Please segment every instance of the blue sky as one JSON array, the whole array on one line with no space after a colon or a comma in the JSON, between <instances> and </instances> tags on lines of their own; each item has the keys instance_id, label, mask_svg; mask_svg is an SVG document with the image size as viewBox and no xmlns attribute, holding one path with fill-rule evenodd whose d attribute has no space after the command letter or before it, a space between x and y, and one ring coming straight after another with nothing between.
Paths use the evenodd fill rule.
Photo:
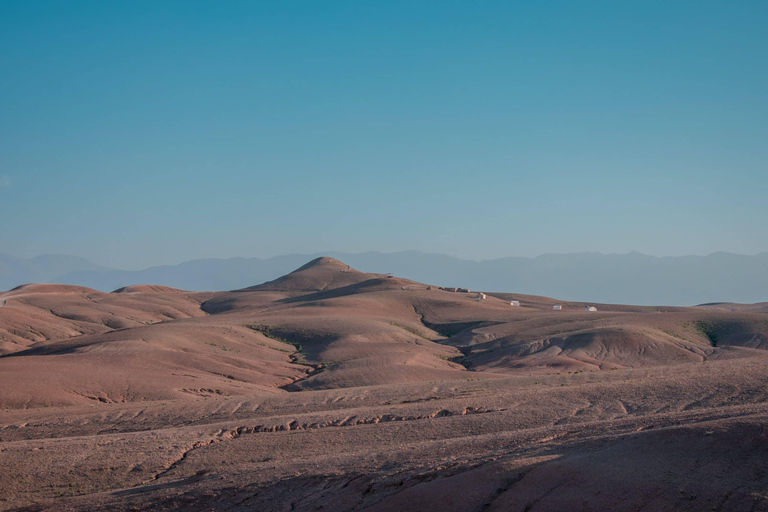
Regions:
<instances>
[{"instance_id":1,"label":"blue sky","mask_svg":"<svg viewBox=\"0 0 768 512\"><path fill-rule=\"evenodd\" d=\"M103 264L134 269L203 257L266 256L293 252L425 250L476 259L582 251L625 252L634 250L657 255L704 254L720 250L747 254L768 251L768 30L768 2L689 1L407 2L16 2L5 0L0 11L0 252L23 256L53 253L82 255Z\"/></svg>"}]
</instances>

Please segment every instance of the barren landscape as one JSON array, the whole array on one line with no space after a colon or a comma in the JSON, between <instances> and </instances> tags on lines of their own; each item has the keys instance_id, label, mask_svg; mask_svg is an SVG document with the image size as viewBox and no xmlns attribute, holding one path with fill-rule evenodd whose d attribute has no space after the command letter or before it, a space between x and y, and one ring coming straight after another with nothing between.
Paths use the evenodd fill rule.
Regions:
<instances>
[{"instance_id":1,"label":"barren landscape","mask_svg":"<svg viewBox=\"0 0 768 512\"><path fill-rule=\"evenodd\" d=\"M451 291L393 276L360 272L336 259L323 257L271 282L229 292L195 292L150 285L131 286L108 293L67 285L28 284L0 294L0 510L274 510L385 511L712 510L719 511L768 510L768 305L711 304L694 307L657 307L567 302L539 296Z\"/></svg>"}]
</instances>

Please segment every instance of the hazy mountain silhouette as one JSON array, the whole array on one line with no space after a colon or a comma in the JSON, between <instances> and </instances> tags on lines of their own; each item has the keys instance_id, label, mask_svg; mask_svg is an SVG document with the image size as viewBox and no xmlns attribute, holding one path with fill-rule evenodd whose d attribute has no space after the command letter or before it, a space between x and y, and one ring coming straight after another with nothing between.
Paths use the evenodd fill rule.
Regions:
<instances>
[{"instance_id":1,"label":"hazy mountain silhouette","mask_svg":"<svg viewBox=\"0 0 768 512\"><path fill-rule=\"evenodd\" d=\"M44 255L29 259L20 258L0 253L0 290L6 290L22 284L37 282L53 282L65 275L75 272L92 272L97 273L108 272L114 270L91 262L84 258L64 255Z\"/></svg>"},{"instance_id":2,"label":"hazy mountain silhouette","mask_svg":"<svg viewBox=\"0 0 768 512\"><path fill-rule=\"evenodd\" d=\"M80 258L65 256L45 256L28 260L0 255L0 290L31 282L52 282L84 286L107 291L134 284L154 284L201 291L240 289L273 280L321 255L335 257L363 272L390 272L399 276L436 285L468 287L472 289L523 293L551 296L559 299L648 305L652 304L685 305L724 301L752 303L768 300L768 253L746 256L719 252L707 256L655 257L638 253L620 254L583 253L542 255L534 258L512 257L476 262L439 254L408 251L395 253L352 253L330 252L314 254L293 254L265 259L255 258L201 259L174 265L153 267L139 271L124 271L105 268Z\"/></svg>"}]
</instances>

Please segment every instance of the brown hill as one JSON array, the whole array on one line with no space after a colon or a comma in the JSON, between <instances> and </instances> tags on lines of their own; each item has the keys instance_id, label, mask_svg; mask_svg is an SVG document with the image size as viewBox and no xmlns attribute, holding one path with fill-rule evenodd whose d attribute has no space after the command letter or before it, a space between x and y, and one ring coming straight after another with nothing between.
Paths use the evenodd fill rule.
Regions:
<instances>
[{"instance_id":1,"label":"brown hill","mask_svg":"<svg viewBox=\"0 0 768 512\"><path fill-rule=\"evenodd\" d=\"M32 283L19 286L6 292L0 292L0 296L5 297L18 297L33 294L54 294L58 295L69 294L78 294L101 293L93 289L85 287L70 285L39 283Z\"/></svg>"},{"instance_id":2,"label":"brown hill","mask_svg":"<svg viewBox=\"0 0 768 512\"><path fill-rule=\"evenodd\" d=\"M721 303L702 304L696 307L699 308L708 310L727 311L758 312L768 313L768 302L764 302L752 304L742 304L736 303L725 302Z\"/></svg>"},{"instance_id":3,"label":"brown hill","mask_svg":"<svg viewBox=\"0 0 768 512\"><path fill-rule=\"evenodd\" d=\"M105 333L114 330L147 325L170 320L206 315L199 307L206 294L162 292L150 295L137 295L106 293L82 287L43 284L39 285L28 285L0 294L0 355L25 349L35 343L52 340L59 340L89 334Z\"/></svg>"},{"instance_id":4,"label":"brown hill","mask_svg":"<svg viewBox=\"0 0 768 512\"><path fill-rule=\"evenodd\" d=\"M585 311L583 303L564 303L544 297L518 296L522 307L512 307L504 294L477 301L478 294L450 292L396 277L362 273L333 258L319 258L277 280L235 292L196 294L170 288L145 285L127 287L109 295L85 288L51 285L28 285L2 295L7 304L0 311L0 339L4 353L19 352L34 367L44 353L54 375L58 373L56 361L66 361L63 372L75 371L78 364L93 365L90 356L105 353L102 368L108 368L113 357L122 357L123 348L115 356L110 349L130 340L141 339L146 345L131 344L130 352L143 352L160 366L126 372L126 381L152 382L157 374L163 379L147 397L170 396L190 386L168 384L166 367L202 369L219 379L222 372L217 358L204 357L204 363L189 355L210 352L211 336L208 326L219 334L223 351L241 351L245 359L233 365L254 368L262 377L248 375L237 378L244 382L303 389L315 389L457 379L470 368L474 379L498 378L499 374L589 371L693 363L722 358L750 357L754 350L768 348L768 315L697 308L663 308L598 305L598 311ZM285 352L284 360L304 364L288 377L282 367L263 367L263 362L273 360L258 350L243 351L242 339L268 338ZM27 403L46 403L45 397L55 395L38 382L23 388ZM183 352L184 358L165 358L151 353L166 348ZM88 394L74 386L70 391L75 396ZM17 371L16 377L22 381L32 376ZM195 322L179 322L184 318L203 317ZM553 311L552 304L562 304L563 310ZM125 392L114 398L125 401Z\"/></svg>"},{"instance_id":5,"label":"brown hill","mask_svg":"<svg viewBox=\"0 0 768 512\"><path fill-rule=\"evenodd\" d=\"M366 274L352 268L338 260L328 257L320 257L292 272L275 280L245 289L252 291L282 291L291 292L322 291L357 284L378 276L373 274Z\"/></svg>"},{"instance_id":6,"label":"brown hill","mask_svg":"<svg viewBox=\"0 0 768 512\"><path fill-rule=\"evenodd\" d=\"M197 293L149 285L130 286L111 293L59 285L27 285L0 295L0 466L9 485L0 486L0 508L24 506L57 509L151 509L160 510L255 509L414 510L701 509L768 508L765 474L760 473L768 414L768 316L758 307L662 308L564 302L545 297L451 292L400 278L360 272L332 258L320 258L275 281L233 292Z\"/></svg>"},{"instance_id":7,"label":"brown hill","mask_svg":"<svg viewBox=\"0 0 768 512\"><path fill-rule=\"evenodd\" d=\"M134 285L123 287L113 291L112 293L190 293L186 291L166 286L156 285L148 285Z\"/></svg>"}]
</instances>

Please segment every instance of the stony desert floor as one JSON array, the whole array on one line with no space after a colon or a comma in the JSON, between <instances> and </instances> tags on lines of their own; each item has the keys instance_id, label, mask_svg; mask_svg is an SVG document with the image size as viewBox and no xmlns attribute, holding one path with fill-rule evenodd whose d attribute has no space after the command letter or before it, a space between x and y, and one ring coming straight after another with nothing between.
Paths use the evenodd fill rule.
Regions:
<instances>
[{"instance_id":1,"label":"stony desert floor","mask_svg":"<svg viewBox=\"0 0 768 512\"><path fill-rule=\"evenodd\" d=\"M133 286L110 293L62 285L28 285L0 294L0 510L396 510L400 511L699 510L768 510L768 306L719 304L688 308L622 306L560 302L542 297L495 293L478 302L476 293L452 292L395 277L359 272L334 259L320 258L275 281L232 292L196 293L155 286Z\"/></svg>"}]
</instances>

